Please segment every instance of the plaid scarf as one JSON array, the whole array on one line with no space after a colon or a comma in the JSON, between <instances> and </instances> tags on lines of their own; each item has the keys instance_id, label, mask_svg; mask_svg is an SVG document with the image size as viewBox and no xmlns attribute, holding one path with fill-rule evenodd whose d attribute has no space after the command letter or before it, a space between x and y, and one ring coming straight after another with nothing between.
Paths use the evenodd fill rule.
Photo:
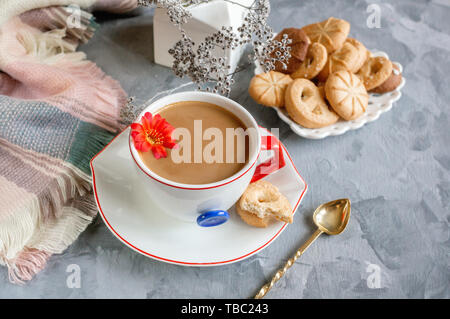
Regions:
<instances>
[{"instance_id":1,"label":"plaid scarf","mask_svg":"<svg viewBox=\"0 0 450 319\"><path fill-rule=\"evenodd\" d=\"M31 278L44 267L51 254L63 252L89 224L97 212L92 193L89 163L90 159L103 148L120 128L119 113L126 100L126 94L115 80L107 76L93 63L86 60L84 54L76 51L77 45L88 40L92 35L96 26L90 12L79 9L124 12L137 7L137 0L30 0L24 1L2 0L0 7L0 263L8 267L10 280L19 284Z\"/></svg>"}]
</instances>

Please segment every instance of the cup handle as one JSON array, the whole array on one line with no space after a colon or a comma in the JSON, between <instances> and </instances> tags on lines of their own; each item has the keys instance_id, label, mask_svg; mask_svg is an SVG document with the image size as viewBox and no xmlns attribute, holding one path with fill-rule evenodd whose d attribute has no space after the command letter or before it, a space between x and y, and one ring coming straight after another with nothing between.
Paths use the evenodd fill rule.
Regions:
<instances>
[{"instance_id":1,"label":"cup handle","mask_svg":"<svg viewBox=\"0 0 450 319\"><path fill-rule=\"evenodd\" d=\"M282 148L281 143L277 138L272 135L268 135L266 136L262 136L261 141L261 152L266 151L273 151L273 156L267 160L257 165L255 172L252 178L251 183L255 182L272 173L284 167L286 164L284 157Z\"/></svg>"}]
</instances>

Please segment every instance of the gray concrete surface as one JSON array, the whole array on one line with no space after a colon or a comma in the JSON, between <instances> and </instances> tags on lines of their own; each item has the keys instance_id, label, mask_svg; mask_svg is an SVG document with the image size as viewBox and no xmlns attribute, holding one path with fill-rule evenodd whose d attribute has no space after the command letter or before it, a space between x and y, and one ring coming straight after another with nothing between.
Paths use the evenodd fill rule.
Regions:
<instances>
[{"instance_id":1,"label":"gray concrete surface","mask_svg":"<svg viewBox=\"0 0 450 319\"><path fill-rule=\"evenodd\" d=\"M187 268L154 261L136 253L119 242L98 218L65 253L51 257L46 269L24 287L9 284L5 268L0 269L0 297L63 298L187 298L250 298L258 289L313 231L312 212L322 202L341 197L350 197L353 203L351 221L345 233L337 237L321 237L267 296L273 298L450 298L450 124L449 120L450 80L450 2L445 0L425 1L272 1L271 24L277 31L288 26L299 26L334 16L351 21L351 35L362 41L367 47L386 51L392 59L402 63L407 84L403 91L403 96L391 111L359 130L321 140L305 140L296 135L278 118L273 110L264 108L252 101L247 92L247 85L252 75L252 68L238 74L231 97L246 107L263 127L280 127L281 137L310 188L291 226L269 247L259 254L239 263L215 268ZM82 50L106 72L118 80L127 92L142 102L162 90L176 87L185 81L174 77L170 69L153 64L152 10L138 11L126 16L101 16L101 29ZM80 265L82 273L81 289L70 289L66 286L67 268L71 264ZM381 28L368 28L366 22L369 14L366 10L370 3L378 3L381 9ZM379 288L370 284L376 273L380 274Z\"/></svg>"}]
</instances>

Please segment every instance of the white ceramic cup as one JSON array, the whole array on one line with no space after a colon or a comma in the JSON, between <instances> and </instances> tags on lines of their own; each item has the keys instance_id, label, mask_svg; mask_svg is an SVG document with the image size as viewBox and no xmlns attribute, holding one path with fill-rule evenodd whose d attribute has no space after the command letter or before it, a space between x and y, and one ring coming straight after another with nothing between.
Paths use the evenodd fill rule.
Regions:
<instances>
[{"instance_id":1,"label":"white ceramic cup","mask_svg":"<svg viewBox=\"0 0 450 319\"><path fill-rule=\"evenodd\" d=\"M130 133L129 141L130 151L136 165L138 175L152 200L163 211L172 216L188 222L196 222L202 226L214 226L222 223L227 220L222 218L224 214L210 218L209 222L203 224L199 222L199 218L208 217L209 212L214 212L214 216L219 210L225 213L241 196L254 176L255 170L260 164L258 160L262 145L260 132L256 121L246 109L231 99L215 94L195 91L172 94L155 101L143 110L135 121L139 123L145 112L155 113L162 108L172 103L184 101L200 101L215 104L229 111L238 117L246 127L254 129L255 134L249 134L250 141L249 158L245 166L237 173L223 180L214 183L193 185L178 183L164 178L154 173L144 164L135 147ZM271 149L266 145L262 146L266 149Z\"/></svg>"}]
</instances>

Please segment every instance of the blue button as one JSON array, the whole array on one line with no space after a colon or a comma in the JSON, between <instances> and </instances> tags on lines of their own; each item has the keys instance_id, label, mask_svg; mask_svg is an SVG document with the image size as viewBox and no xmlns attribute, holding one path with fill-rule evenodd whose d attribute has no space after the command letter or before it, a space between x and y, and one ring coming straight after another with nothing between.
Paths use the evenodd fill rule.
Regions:
<instances>
[{"instance_id":1,"label":"blue button","mask_svg":"<svg viewBox=\"0 0 450 319\"><path fill-rule=\"evenodd\" d=\"M213 210L215 211L210 211L203 213L197 218L197 222L199 226L206 227L218 226L224 223L229 219L229 215L226 211L220 210Z\"/></svg>"}]
</instances>

